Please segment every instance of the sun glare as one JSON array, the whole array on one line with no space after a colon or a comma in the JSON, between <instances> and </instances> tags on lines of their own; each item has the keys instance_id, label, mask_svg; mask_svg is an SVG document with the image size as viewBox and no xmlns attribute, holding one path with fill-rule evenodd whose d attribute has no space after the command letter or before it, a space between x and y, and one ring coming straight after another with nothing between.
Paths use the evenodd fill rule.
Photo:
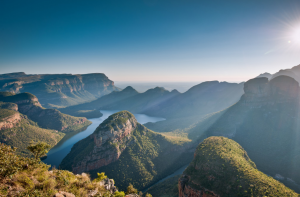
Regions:
<instances>
[{"instance_id":1,"label":"sun glare","mask_svg":"<svg viewBox=\"0 0 300 197\"><path fill-rule=\"evenodd\" d=\"M300 27L296 29L295 28L293 35L293 41L300 44Z\"/></svg>"}]
</instances>

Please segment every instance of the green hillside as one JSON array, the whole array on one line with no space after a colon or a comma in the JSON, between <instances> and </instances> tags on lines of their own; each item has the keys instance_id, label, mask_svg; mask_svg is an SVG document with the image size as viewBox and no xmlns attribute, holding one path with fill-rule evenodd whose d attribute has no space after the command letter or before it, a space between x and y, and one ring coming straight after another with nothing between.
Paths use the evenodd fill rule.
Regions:
<instances>
[{"instance_id":1,"label":"green hillside","mask_svg":"<svg viewBox=\"0 0 300 197\"><path fill-rule=\"evenodd\" d=\"M67 132L84 130L87 126L92 123L85 118L75 117L68 115L62 113L55 109L46 109L41 106L37 98L33 95L29 93L21 93L19 94L8 94L10 95L2 94L0 97L0 101L5 102L7 106L9 104L6 102L12 102L18 104L18 111L23 114L27 115L31 120L37 122L40 127L47 129L51 129L61 131L67 133Z\"/></svg>"},{"instance_id":2,"label":"green hillside","mask_svg":"<svg viewBox=\"0 0 300 197\"><path fill-rule=\"evenodd\" d=\"M52 146L56 145L63 137L66 134L53 130L40 128L36 123L28 119L26 115L20 114L21 118L12 128L8 128L0 130L0 142L17 148L17 154L24 156L29 156L29 152L26 148L30 143L32 141L43 141L47 143ZM18 112L10 110L4 109L0 109L0 124L3 119L3 115L6 118L14 114L19 114Z\"/></svg>"},{"instance_id":3,"label":"green hillside","mask_svg":"<svg viewBox=\"0 0 300 197\"><path fill-rule=\"evenodd\" d=\"M92 177L96 177L96 172L103 171L110 177L118 181L117 185L120 189L124 189L130 182L139 189L143 189L176 170L191 160L193 154L184 154L184 148L185 144L177 145L177 143L161 135L150 130L138 123L132 114L126 111L122 111L112 115L100 125L92 135L80 141L74 145L70 153L65 157L60 166L60 168L79 172L88 170ZM102 164L99 168L93 167Z\"/></svg>"},{"instance_id":4,"label":"green hillside","mask_svg":"<svg viewBox=\"0 0 300 197\"><path fill-rule=\"evenodd\" d=\"M276 196L280 197L285 196L298 196L298 194L286 187L281 183L271 177L266 175L257 169L255 164L251 160L244 149L239 144L234 141L224 137L211 137L204 140L197 148L194 159L192 162L184 172L180 180L182 188L188 186L199 191L205 191L226 197L245 196ZM183 190L178 192L184 192Z\"/></svg>"}]
</instances>

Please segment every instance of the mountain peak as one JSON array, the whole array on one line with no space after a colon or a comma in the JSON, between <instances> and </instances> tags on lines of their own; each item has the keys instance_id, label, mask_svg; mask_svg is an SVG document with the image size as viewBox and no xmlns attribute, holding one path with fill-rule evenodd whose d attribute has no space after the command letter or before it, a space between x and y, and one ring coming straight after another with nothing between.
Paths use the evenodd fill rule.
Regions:
<instances>
[{"instance_id":1,"label":"mountain peak","mask_svg":"<svg viewBox=\"0 0 300 197\"><path fill-rule=\"evenodd\" d=\"M131 86L127 86L126 88L121 91L123 92L134 92L139 93Z\"/></svg>"}]
</instances>

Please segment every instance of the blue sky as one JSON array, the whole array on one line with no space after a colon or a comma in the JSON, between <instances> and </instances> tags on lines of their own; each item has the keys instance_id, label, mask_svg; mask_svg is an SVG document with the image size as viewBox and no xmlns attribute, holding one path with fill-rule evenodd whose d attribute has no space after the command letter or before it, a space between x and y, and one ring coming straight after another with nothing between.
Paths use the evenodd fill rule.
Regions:
<instances>
[{"instance_id":1,"label":"blue sky","mask_svg":"<svg viewBox=\"0 0 300 197\"><path fill-rule=\"evenodd\" d=\"M232 81L244 81L264 72L273 73L281 69L288 68L300 64L300 41L297 37L300 30L300 0L294 0L173 0L92 0L88 1L68 0L45 0L41 1L5 0L0 2L0 73L17 72L23 71L30 74L47 73L71 73L76 74L98 72L104 73L111 79L115 81L204 81L209 80Z\"/></svg>"}]
</instances>

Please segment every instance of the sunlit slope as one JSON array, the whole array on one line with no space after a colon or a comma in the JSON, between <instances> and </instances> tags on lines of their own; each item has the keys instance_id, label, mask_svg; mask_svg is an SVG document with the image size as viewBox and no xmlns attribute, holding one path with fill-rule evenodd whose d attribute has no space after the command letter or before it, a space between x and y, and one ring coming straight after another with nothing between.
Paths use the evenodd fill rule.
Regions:
<instances>
[{"instance_id":1,"label":"sunlit slope","mask_svg":"<svg viewBox=\"0 0 300 197\"><path fill-rule=\"evenodd\" d=\"M71 170L75 173L88 172L94 177L97 172L104 172L110 177L118 181L117 187L124 189L131 182L134 186L140 189L144 188L159 180L183 165L187 161L191 160L192 154L185 154L186 144L181 143L177 144L177 140L174 141L150 130L138 123L133 115L125 110L112 115L102 123L99 126L92 135L80 141L74 145L70 153L65 157L60 166L63 169Z\"/></svg>"},{"instance_id":2,"label":"sunlit slope","mask_svg":"<svg viewBox=\"0 0 300 197\"><path fill-rule=\"evenodd\" d=\"M225 197L250 196L248 197L257 196L272 196L276 197L291 196L298 196L298 194L271 177L268 176L257 169L255 163L251 161L246 152L239 144L234 141L224 137L211 137L204 140L196 149L194 159L184 172L178 183L179 189L179 195L180 197L197 192L206 194L207 196L216 197L220 196Z\"/></svg>"},{"instance_id":3,"label":"sunlit slope","mask_svg":"<svg viewBox=\"0 0 300 197\"><path fill-rule=\"evenodd\" d=\"M13 93L8 94L4 92L0 92L0 101L7 102L11 102L17 104L17 110L21 113L26 115L33 121L37 122L40 127L47 129L52 129L65 132L65 133L78 130L82 130L92 123L85 118L75 117L68 115L62 113L57 110L53 109L46 109L42 107L39 101L35 95L29 93L11 94Z\"/></svg>"},{"instance_id":4,"label":"sunlit slope","mask_svg":"<svg viewBox=\"0 0 300 197\"><path fill-rule=\"evenodd\" d=\"M299 112L299 85L297 81L287 76L279 76L270 81L266 78L258 78L247 81L244 88L245 93L238 103L225 110L205 132L206 136L224 136L232 138L240 144L244 148L260 170L272 176L279 174L285 178L282 181L293 188L298 188L292 181L293 180L300 184L300 143L300 129L299 125L300 121Z\"/></svg>"},{"instance_id":5,"label":"sunlit slope","mask_svg":"<svg viewBox=\"0 0 300 197\"><path fill-rule=\"evenodd\" d=\"M42 141L46 142L52 146L56 144L63 138L64 134L60 132L53 130L40 128L36 123L27 118L27 116L20 113L16 111L8 109L0 109L0 142L17 148L17 152L19 155L28 156L30 155L28 150L26 148L30 143L32 141Z\"/></svg>"}]
</instances>

